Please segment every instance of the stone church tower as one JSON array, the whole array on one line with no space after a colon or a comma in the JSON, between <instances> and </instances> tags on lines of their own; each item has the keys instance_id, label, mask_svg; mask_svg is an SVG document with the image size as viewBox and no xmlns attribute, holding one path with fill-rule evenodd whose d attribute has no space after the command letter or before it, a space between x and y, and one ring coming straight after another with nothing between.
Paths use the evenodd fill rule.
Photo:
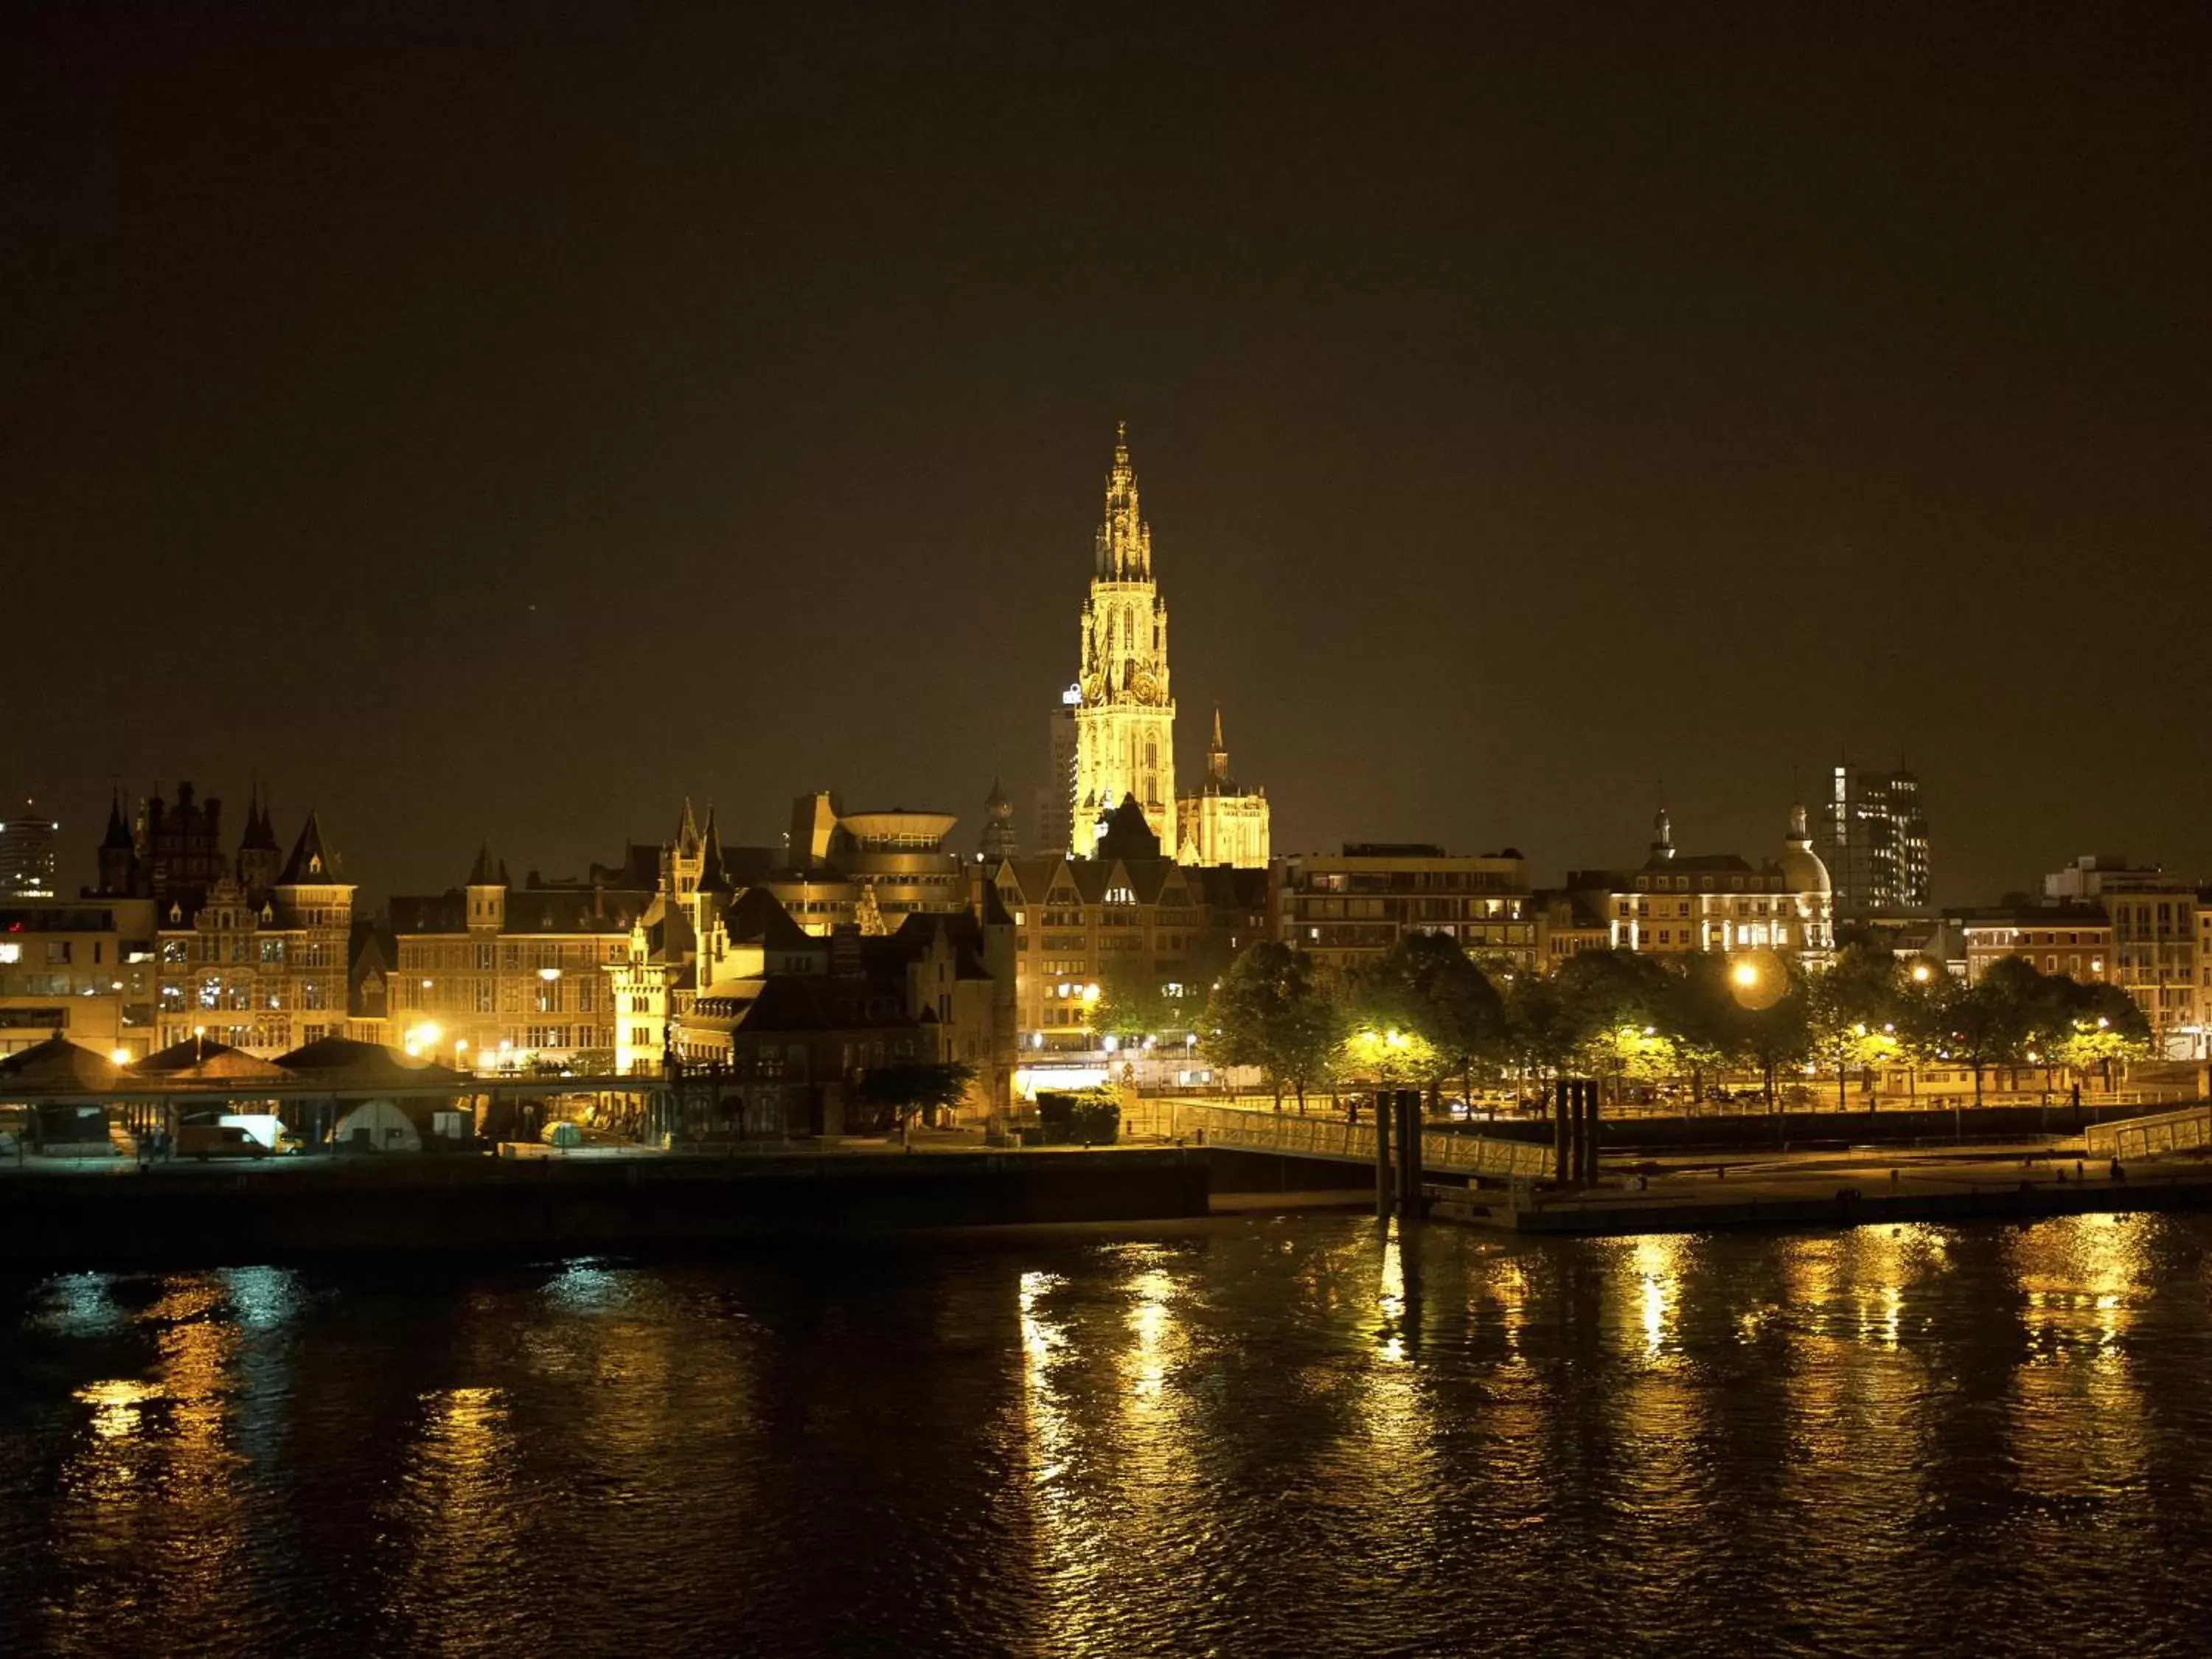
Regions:
<instances>
[{"instance_id":1,"label":"stone church tower","mask_svg":"<svg viewBox=\"0 0 2212 1659\"><path fill-rule=\"evenodd\" d=\"M1134 799L1168 857L1174 858L1177 830L1173 745L1175 708L1169 675L1166 612L1152 576L1149 527L1140 517L1138 488L1129 459L1124 424L1120 429L1107 485L1104 519L1096 535L1094 574L1081 617L1080 666L1077 682L1074 805L1071 852L1077 858L1092 857L1103 822L1127 796Z\"/></svg>"}]
</instances>

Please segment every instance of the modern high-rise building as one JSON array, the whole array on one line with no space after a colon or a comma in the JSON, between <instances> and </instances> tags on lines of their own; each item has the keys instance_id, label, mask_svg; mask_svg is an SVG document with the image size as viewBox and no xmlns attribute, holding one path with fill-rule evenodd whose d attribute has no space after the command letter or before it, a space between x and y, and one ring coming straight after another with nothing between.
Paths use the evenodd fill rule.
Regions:
<instances>
[{"instance_id":1,"label":"modern high-rise building","mask_svg":"<svg viewBox=\"0 0 2212 1659\"><path fill-rule=\"evenodd\" d=\"M34 800L26 800L21 810L0 822L0 898L47 898L55 896L57 822L39 809Z\"/></svg>"},{"instance_id":2,"label":"modern high-rise building","mask_svg":"<svg viewBox=\"0 0 2212 1659\"><path fill-rule=\"evenodd\" d=\"M1047 786L1039 792L1037 827L1039 852L1066 855L1073 846L1078 743L1076 710L1082 699L1079 686L1071 683L1050 713L1048 780Z\"/></svg>"},{"instance_id":3,"label":"modern high-rise building","mask_svg":"<svg viewBox=\"0 0 2212 1659\"><path fill-rule=\"evenodd\" d=\"M1821 810L1819 853L1833 884L1835 915L1839 923L1925 913L1931 904L1929 842L1918 779L1909 771L1839 764L1832 769Z\"/></svg>"},{"instance_id":4,"label":"modern high-rise building","mask_svg":"<svg viewBox=\"0 0 2212 1659\"><path fill-rule=\"evenodd\" d=\"M1174 764L1174 702L1169 674L1166 611L1152 575L1149 526L1144 523L1123 426L1119 432L1107 484L1104 518L1096 533L1094 573L1081 614L1079 666L1073 710L1076 746L1071 852L1079 858L1091 857L1105 820L1127 797L1134 799L1167 858L1175 857L1177 831Z\"/></svg>"}]
</instances>

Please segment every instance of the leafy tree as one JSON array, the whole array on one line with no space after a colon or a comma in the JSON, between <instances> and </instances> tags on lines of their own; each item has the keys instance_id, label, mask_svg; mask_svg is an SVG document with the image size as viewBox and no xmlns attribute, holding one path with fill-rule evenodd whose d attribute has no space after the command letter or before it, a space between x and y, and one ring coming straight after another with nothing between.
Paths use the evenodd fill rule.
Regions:
<instances>
[{"instance_id":1,"label":"leafy tree","mask_svg":"<svg viewBox=\"0 0 2212 1659\"><path fill-rule=\"evenodd\" d=\"M1433 1111L1443 1078L1457 1074L1469 1089L1476 1057L1496 1053L1504 1043L1504 1004L1488 979L1453 939L1429 934L1408 934L1397 940L1382 957L1357 973L1347 990L1348 1019L1364 1032L1382 1034L1385 1039L1374 1060L1403 1061L1402 1075L1425 1086ZM1392 1030L1419 1041L1392 1045L1386 1040Z\"/></svg>"},{"instance_id":2,"label":"leafy tree","mask_svg":"<svg viewBox=\"0 0 2212 1659\"><path fill-rule=\"evenodd\" d=\"M2061 975L2048 981L2051 990L2049 1023L2039 1036L2051 1056L2078 1077L2100 1068L2107 1088L2112 1085L2112 1062L2144 1057L2151 1051L2152 1033L2147 1016L2135 1000L2117 986L2097 982L2080 983Z\"/></svg>"},{"instance_id":3,"label":"leafy tree","mask_svg":"<svg viewBox=\"0 0 2212 1659\"><path fill-rule=\"evenodd\" d=\"M956 1107L964 1097L976 1074L975 1066L963 1062L902 1062L868 1068L860 1078L855 1091L856 1103L868 1109L865 1116L870 1128L903 1128L910 1118L923 1109Z\"/></svg>"},{"instance_id":4,"label":"leafy tree","mask_svg":"<svg viewBox=\"0 0 2212 1659\"><path fill-rule=\"evenodd\" d=\"M1838 1110L1848 1109L1847 1076L1849 1070L1875 1065L1896 1049L1900 975L1894 956L1877 944L1851 944L1838 952L1828 968L1807 985L1807 1012L1810 1054L1835 1074Z\"/></svg>"},{"instance_id":5,"label":"leafy tree","mask_svg":"<svg viewBox=\"0 0 2212 1659\"><path fill-rule=\"evenodd\" d=\"M1984 1075L1989 1066L2016 1064L2036 1028L2041 999L2038 982L2042 977L2029 962L2010 956L1995 962L1972 983L1947 976L1936 984L1923 1014L1923 1045L1936 1057L1968 1066L1973 1074L1975 1107L1983 1105Z\"/></svg>"},{"instance_id":6,"label":"leafy tree","mask_svg":"<svg viewBox=\"0 0 2212 1659\"><path fill-rule=\"evenodd\" d=\"M1792 968L1785 990L1772 1003L1762 1007L1739 1006L1732 1022L1734 1038L1731 1047L1735 1055L1760 1070L1771 1111L1779 1111L1778 1075L1783 1069L1802 1065L1810 1053L1812 1038L1807 987L1803 977Z\"/></svg>"},{"instance_id":7,"label":"leafy tree","mask_svg":"<svg viewBox=\"0 0 2212 1659\"><path fill-rule=\"evenodd\" d=\"M1294 1090L1302 1113L1308 1090L1326 1079L1342 1024L1338 1003L1317 976L1310 958L1279 940L1261 940L1250 946L1232 963L1210 1000L1204 1042L1209 1058L1219 1066L1257 1066L1267 1077L1279 1109L1285 1085Z\"/></svg>"},{"instance_id":8,"label":"leafy tree","mask_svg":"<svg viewBox=\"0 0 2212 1659\"><path fill-rule=\"evenodd\" d=\"M1528 1080L1541 1084L1570 1066L1581 1036L1557 978L1522 972L1507 980L1503 994L1502 1049Z\"/></svg>"},{"instance_id":9,"label":"leafy tree","mask_svg":"<svg viewBox=\"0 0 2212 1659\"><path fill-rule=\"evenodd\" d=\"M1674 986L1670 970L1648 955L1624 951L1598 951L1580 952L1564 963L1556 976L1567 1024L1575 1034L1574 1060L1592 1073L1613 1078L1615 1099L1632 1066L1646 1071L1647 1038L1658 1037Z\"/></svg>"},{"instance_id":10,"label":"leafy tree","mask_svg":"<svg viewBox=\"0 0 2212 1659\"><path fill-rule=\"evenodd\" d=\"M1126 1040L1168 1029L1170 1004L1159 976L1151 969L1150 959L1122 955L1108 959L1100 970L1098 998L1089 1012L1089 1024L1094 1032Z\"/></svg>"},{"instance_id":11,"label":"leafy tree","mask_svg":"<svg viewBox=\"0 0 2212 1659\"><path fill-rule=\"evenodd\" d=\"M1689 957L1679 969L1672 969L1656 1011L1656 1024L1670 1036L1675 1063L1691 1073L1692 1101L1704 1099L1705 1075L1725 1067L1735 1050L1741 1007L1730 986L1727 958L1717 953L1700 953Z\"/></svg>"}]
</instances>

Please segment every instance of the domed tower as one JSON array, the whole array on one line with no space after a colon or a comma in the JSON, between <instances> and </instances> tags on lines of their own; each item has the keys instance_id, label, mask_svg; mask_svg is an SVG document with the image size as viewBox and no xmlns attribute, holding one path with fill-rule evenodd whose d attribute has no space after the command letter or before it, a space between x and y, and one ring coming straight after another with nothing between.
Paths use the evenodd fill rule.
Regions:
<instances>
[{"instance_id":1,"label":"domed tower","mask_svg":"<svg viewBox=\"0 0 2212 1659\"><path fill-rule=\"evenodd\" d=\"M1833 903L1831 878L1825 864L1813 850L1806 807L1801 803L1792 805L1780 868L1787 891L1794 901L1803 953L1815 961L1825 957L1833 945Z\"/></svg>"},{"instance_id":2,"label":"domed tower","mask_svg":"<svg viewBox=\"0 0 2212 1659\"><path fill-rule=\"evenodd\" d=\"M993 863L1018 856L1018 849L1012 803L1003 793L999 779L995 775L986 804L986 820L981 835L980 851L983 861Z\"/></svg>"}]
</instances>

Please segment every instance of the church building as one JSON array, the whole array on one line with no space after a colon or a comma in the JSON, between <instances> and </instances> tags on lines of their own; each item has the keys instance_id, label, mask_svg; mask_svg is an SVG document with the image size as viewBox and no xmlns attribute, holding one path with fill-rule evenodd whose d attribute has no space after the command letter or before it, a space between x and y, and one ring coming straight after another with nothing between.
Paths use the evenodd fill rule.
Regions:
<instances>
[{"instance_id":1,"label":"church building","mask_svg":"<svg viewBox=\"0 0 2212 1659\"><path fill-rule=\"evenodd\" d=\"M1166 859L1261 868L1268 858L1267 805L1263 791L1242 792L1230 781L1217 712L1207 779L1187 801L1176 796L1174 744L1175 705L1169 668L1167 610L1153 576L1150 527L1143 518L1124 425L1118 430L1102 521L1094 538L1094 571L1081 614L1078 675L1054 713L1048 787L1040 821L1042 852L1094 858L1107 821L1125 799L1133 799Z\"/></svg>"}]
</instances>

